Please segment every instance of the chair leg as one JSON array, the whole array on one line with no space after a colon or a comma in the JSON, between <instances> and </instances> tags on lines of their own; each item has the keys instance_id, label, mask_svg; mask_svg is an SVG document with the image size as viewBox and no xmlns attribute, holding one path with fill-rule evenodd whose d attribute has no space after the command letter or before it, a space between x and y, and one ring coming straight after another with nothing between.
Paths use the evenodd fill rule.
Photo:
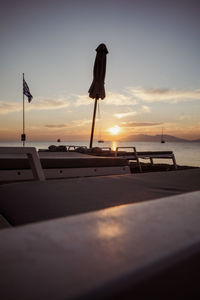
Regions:
<instances>
[{"instance_id":1,"label":"chair leg","mask_svg":"<svg viewBox=\"0 0 200 300\"><path fill-rule=\"evenodd\" d=\"M139 170L140 173L142 173L142 168L140 163L139 158L137 154L136 148L134 147L133 147L136 159Z\"/></svg>"},{"instance_id":2,"label":"chair leg","mask_svg":"<svg viewBox=\"0 0 200 300\"><path fill-rule=\"evenodd\" d=\"M45 179L44 173L42 168L41 165L40 160L35 150L35 153L28 153L27 155L29 162L30 165L33 173L33 176L35 180L44 181Z\"/></svg>"},{"instance_id":3,"label":"chair leg","mask_svg":"<svg viewBox=\"0 0 200 300\"><path fill-rule=\"evenodd\" d=\"M174 154L172 154L172 158L173 164L175 169L177 169L176 159L175 158Z\"/></svg>"}]
</instances>

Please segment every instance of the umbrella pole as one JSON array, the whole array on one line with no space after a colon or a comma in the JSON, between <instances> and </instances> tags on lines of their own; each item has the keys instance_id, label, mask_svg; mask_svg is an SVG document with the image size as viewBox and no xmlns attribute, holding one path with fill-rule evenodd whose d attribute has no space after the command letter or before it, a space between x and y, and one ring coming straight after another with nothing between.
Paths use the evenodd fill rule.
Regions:
<instances>
[{"instance_id":1,"label":"umbrella pole","mask_svg":"<svg viewBox=\"0 0 200 300\"><path fill-rule=\"evenodd\" d=\"M91 131L90 144L90 148L92 148L93 139L94 131L95 121L96 113L97 103L98 99L96 97L95 100L94 109L93 116L92 127Z\"/></svg>"}]
</instances>

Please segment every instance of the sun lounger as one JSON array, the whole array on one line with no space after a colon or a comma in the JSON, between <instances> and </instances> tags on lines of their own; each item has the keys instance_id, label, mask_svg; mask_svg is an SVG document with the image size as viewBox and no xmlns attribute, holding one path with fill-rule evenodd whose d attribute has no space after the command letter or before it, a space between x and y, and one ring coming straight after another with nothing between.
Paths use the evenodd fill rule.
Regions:
<instances>
[{"instance_id":1,"label":"sun lounger","mask_svg":"<svg viewBox=\"0 0 200 300\"><path fill-rule=\"evenodd\" d=\"M130 173L130 168L126 159L122 158L108 157L101 157L91 156L84 154L73 152L62 152L58 153L46 152L48 153L43 152L39 153L40 160L38 159L41 166L41 170L43 173L46 179L64 178L106 175L126 174ZM0 158L0 182L10 181L27 180L31 180L35 178L31 171L29 162L26 157L8 157ZM24 151L22 153L31 152L26 148L19 148ZM11 151L15 154L15 150L10 150L10 147L7 151ZM21 151L16 152L21 153ZM34 171L36 169L31 169ZM3 151L6 153L6 150Z\"/></svg>"},{"instance_id":2,"label":"sun lounger","mask_svg":"<svg viewBox=\"0 0 200 300\"><path fill-rule=\"evenodd\" d=\"M173 163L174 167L174 169L177 169L176 160L173 151L136 151L136 148L134 147L117 147L115 152L115 156L117 157L121 156L120 157L126 158L129 161L135 160L137 163L140 172L142 172L142 167L140 163L140 159L148 159L153 166L154 162L153 159L171 159ZM121 149L132 149L134 150L130 152L126 151L122 151Z\"/></svg>"},{"instance_id":3,"label":"sun lounger","mask_svg":"<svg viewBox=\"0 0 200 300\"><path fill-rule=\"evenodd\" d=\"M32 171L32 175L35 180L44 181L45 179L44 173L42 169L39 157L37 152L35 148L33 147L0 147L1 162L0 169L2 168L2 165L5 161L8 156L13 154L16 155L21 155L21 156L25 155L25 158L28 164Z\"/></svg>"}]
</instances>

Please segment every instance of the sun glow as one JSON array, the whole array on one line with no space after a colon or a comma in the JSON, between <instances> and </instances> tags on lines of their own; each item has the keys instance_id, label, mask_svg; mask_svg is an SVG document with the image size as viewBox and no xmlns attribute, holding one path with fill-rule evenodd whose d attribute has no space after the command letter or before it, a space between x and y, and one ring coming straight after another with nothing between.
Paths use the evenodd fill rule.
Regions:
<instances>
[{"instance_id":1,"label":"sun glow","mask_svg":"<svg viewBox=\"0 0 200 300\"><path fill-rule=\"evenodd\" d=\"M120 127L116 125L115 126L108 129L109 133L113 135L117 135L120 131Z\"/></svg>"}]
</instances>

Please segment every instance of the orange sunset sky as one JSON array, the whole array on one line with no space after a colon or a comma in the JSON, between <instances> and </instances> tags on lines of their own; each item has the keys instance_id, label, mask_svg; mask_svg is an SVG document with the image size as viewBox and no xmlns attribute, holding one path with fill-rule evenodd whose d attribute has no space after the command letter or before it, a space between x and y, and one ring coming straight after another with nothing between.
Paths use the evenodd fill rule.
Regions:
<instances>
[{"instance_id":1,"label":"orange sunset sky","mask_svg":"<svg viewBox=\"0 0 200 300\"><path fill-rule=\"evenodd\" d=\"M25 72L25 78L29 86L33 99L29 104L26 98L25 108L27 141L53 141L60 137L62 141L89 141L94 103L88 96L88 90L92 81L93 66L96 53L95 49L101 43L105 43L109 52L107 56L107 68L105 81L106 97L100 104L100 112L97 116L95 131L95 140L100 136L106 140L118 139L123 140L137 134L145 134L152 135L161 134L162 128L166 134L188 139L200 139L200 42L199 35L200 21L199 17L200 7L199 2L193 0L189 1L168 1L122 0L100 1L53 1L49 0L39 1L20 0L12 3L6 2L2 4L0 14L0 42L1 46L0 59L0 141L18 141L22 132L22 73Z\"/></svg>"}]
</instances>

